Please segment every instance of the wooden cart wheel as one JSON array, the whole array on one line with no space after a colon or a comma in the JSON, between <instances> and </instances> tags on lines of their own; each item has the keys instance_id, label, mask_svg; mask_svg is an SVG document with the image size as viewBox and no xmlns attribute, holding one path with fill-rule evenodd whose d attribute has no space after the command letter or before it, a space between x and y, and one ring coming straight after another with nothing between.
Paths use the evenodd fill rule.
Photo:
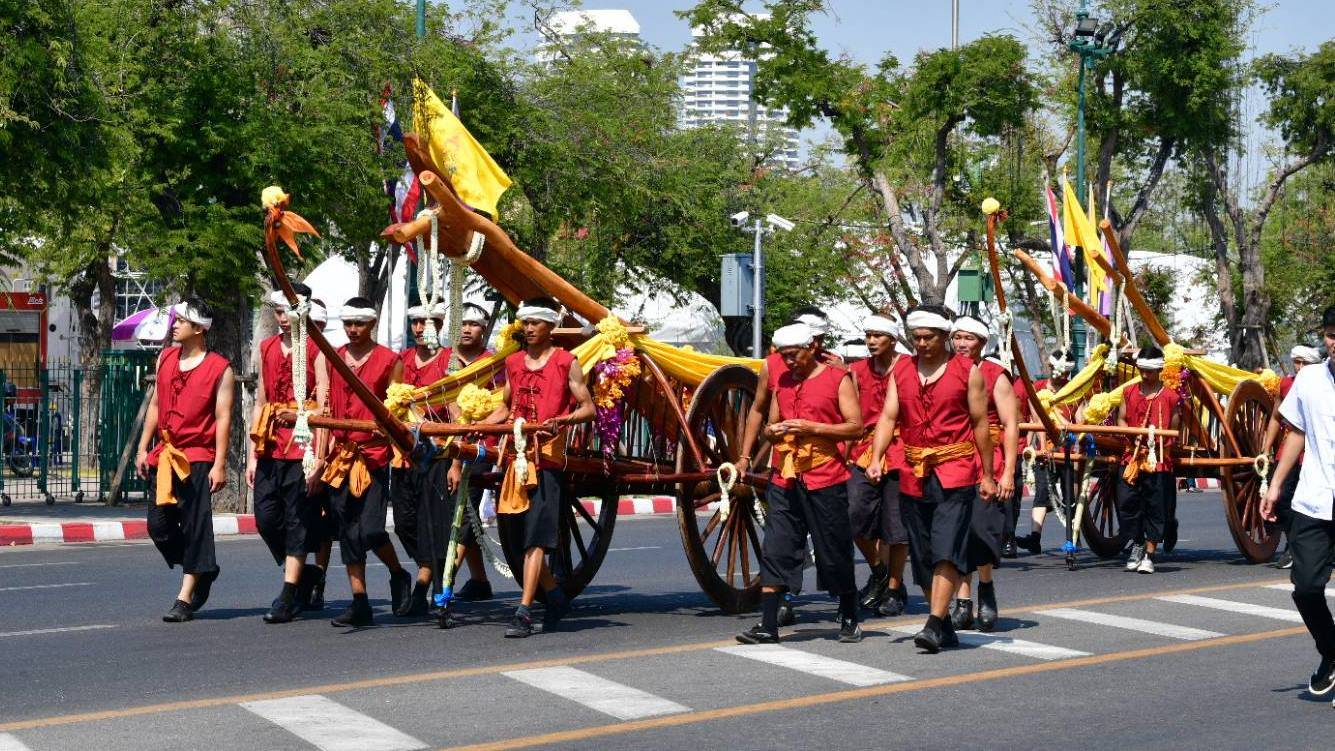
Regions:
<instances>
[{"instance_id":1,"label":"wooden cart wheel","mask_svg":"<svg viewBox=\"0 0 1335 751\"><path fill-rule=\"evenodd\" d=\"M691 570L704 592L726 613L739 613L754 609L759 601L760 583L759 553L762 539L754 508L762 489L741 477L731 492L730 514L723 520L719 509L708 509L720 500L719 482L712 479L679 485L677 515L684 548ZM743 366L729 365L712 372L696 389L686 416L687 424L703 453L707 466L701 468L684 448L678 451L677 472L693 472L714 469L724 462L737 462L747 416L753 401L758 381L757 374ZM770 445L761 438L754 452L751 472L763 476L768 472Z\"/></svg>"},{"instance_id":2,"label":"wooden cart wheel","mask_svg":"<svg viewBox=\"0 0 1335 751\"><path fill-rule=\"evenodd\" d=\"M1228 525L1238 550L1252 563L1264 563L1272 558L1279 542L1279 530L1260 517L1261 479L1251 465L1221 467L1221 483ZM1225 457L1251 458L1260 453L1268 419L1274 403L1270 395L1257 381L1246 380L1239 384L1230 395L1225 412L1225 426L1237 441L1239 453L1235 455L1226 435L1220 438L1221 455Z\"/></svg>"},{"instance_id":3,"label":"wooden cart wheel","mask_svg":"<svg viewBox=\"0 0 1335 751\"><path fill-rule=\"evenodd\" d=\"M1092 486L1082 518L1081 527L1081 541L1094 553L1101 558L1112 558L1121 554L1125 546L1125 541L1120 533L1116 508L1117 474L1121 469L1120 465L1099 464L1092 472Z\"/></svg>"},{"instance_id":4,"label":"wooden cart wheel","mask_svg":"<svg viewBox=\"0 0 1335 751\"><path fill-rule=\"evenodd\" d=\"M548 562L567 596L573 599L591 582L607 553L616 519L619 495L613 481L567 474L563 490L558 532L558 548L549 555ZM498 532L506 560L517 582L522 585L524 553L518 515L500 514L497 518ZM594 515L580 501L580 496L597 498L601 504Z\"/></svg>"}]
</instances>

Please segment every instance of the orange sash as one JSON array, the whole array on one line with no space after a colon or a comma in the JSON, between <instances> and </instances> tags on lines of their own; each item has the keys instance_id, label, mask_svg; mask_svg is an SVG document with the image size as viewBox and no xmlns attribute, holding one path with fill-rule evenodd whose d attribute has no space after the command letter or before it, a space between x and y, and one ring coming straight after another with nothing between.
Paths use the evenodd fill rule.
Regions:
<instances>
[{"instance_id":1,"label":"orange sash","mask_svg":"<svg viewBox=\"0 0 1335 751\"><path fill-rule=\"evenodd\" d=\"M873 437L873 440L869 443L860 456L856 458L855 464L865 471L871 464L871 458L874 442L874 434L875 430L874 427L868 430L861 440ZM900 432L897 426L892 435L891 443L899 439ZM881 460L881 467L883 471L887 471L892 468L887 466L884 455Z\"/></svg>"},{"instance_id":2,"label":"orange sash","mask_svg":"<svg viewBox=\"0 0 1335 751\"><path fill-rule=\"evenodd\" d=\"M185 453L171 443L165 429L160 434L162 450L158 458L158 464L156 474L156 488L155 501L156 505L173 505L178 502L173 489L173 478L185 480L190 476L190 463Z\"/></svg>"},{"instance_id":3,"label":"orange sash","mask_svg":"<svg viewBox=\"0 0 1335 751\"><path fill-rule=\"evenodd\" d=\"M970 440L941 446L925 447L912 446L905 444L904 448L906 459L913 471L915 477L920 478L925 477L928 470L936 466L952 460L967 458L975 452L975 445Z\"/></svg>"},{"instance_id":4,"label":"orange sash","mask_svg":"<svg viewBox=\"0 0 1335 751\"><path fill-rule=\"evenodd\" d=\"M345 439L336 445L337 451L321 476L321 480L333 488L340 488L346 479L354 497L361 498L372 483L370 472L359 444Z\"/></svg>"},{"instance_id":5,"label":"orange sash","mask_svg":"<svg viewBox=\"0 0 1335 751\"><path fill-rule=\"evenodd\" d=\"M294 400L286 402L267 402L261 407L261 411L252 428L249 436L257 449L262 450L276 441L275 434L280 426L278 418L283 411L294 411L298 408ZM292 446L290 435L287 444L281 447L280 451L285 452ZM307 407L310 411L316 409L316 402L307 400Z\"/></svg>"},{"instance_id":6,"label":"orange sash","mask_svg":"<svg viewBox=\"0 0 1335 751\"><path fill-rule=\"evenodd\" d=\"M782 478L792 479L803 473L810 471L840 458L838 446L835 441L828 438L816 436L797 436L789 434L782 436L782 440L774 445L775 460Z\"/></svg>"},{"instance_id":7,"label":"orange sash","mask_svg":"<svg viewBox=\"0 0 1335 751\"><path fill-rule=\"evenodd\" d=\"M554 462L564 462L568 436L563 431L544 443L535 437L530 437L530 444L525 453L529 456L526 477L519 478L516 463L512 460L506 470L497 499L497 514L518 514L527 511L530 505L529 490L538 486L539 458Z\"/></svg>"}]
</instances>

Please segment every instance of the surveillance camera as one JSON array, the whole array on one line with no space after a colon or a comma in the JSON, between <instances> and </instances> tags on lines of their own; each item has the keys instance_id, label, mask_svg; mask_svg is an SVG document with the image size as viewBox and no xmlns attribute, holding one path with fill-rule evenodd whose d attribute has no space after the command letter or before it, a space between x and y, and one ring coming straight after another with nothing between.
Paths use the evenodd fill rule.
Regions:
<instances>
[{"instance_id":1,"label":"surveillance camera","mask_svg":"<svg viewBox=\"0 0 1335 751\"><path fill-rule=\"evenodd\" d=\"M793 222L779 215L771 213L766 218L771 227L784 231L791 231L796 226Z\"/></svg>"},{"instance_id":2,"label":"surveillance camera","mask_svg":"<svg viewBox=\"0 0 1335 751\"><path fill-rule=\"evenodd\" d=\"M741 211L730 216L731 224L735 227L741 228L746 226L749 218L749 212L745 211Z\"/></svg>"}]
</instances>

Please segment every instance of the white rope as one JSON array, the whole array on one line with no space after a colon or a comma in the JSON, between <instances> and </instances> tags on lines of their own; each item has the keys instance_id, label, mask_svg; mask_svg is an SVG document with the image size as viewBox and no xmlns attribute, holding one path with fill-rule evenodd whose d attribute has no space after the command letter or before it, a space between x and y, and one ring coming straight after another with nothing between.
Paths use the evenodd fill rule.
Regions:
<instances>
[{"instance_id":1,"label":"white rope","mask_svg":"<svg viewBox=\"0 0 1335 751\"><path fill-rule=\"evenodd\" d=\"M302 461L303 473L308 475L314 470L316 459L312 450L313 432L309 424L310 411L307 407L307 395L308 391L307 374L308 347L307 338L307 318L310 308L309 299L299 295L297 304L290 312L290 327L292 347L291 354L293 395L296 406L296 417L293 429L293 441L303 449Z\"/></svg>"},{"instance_id":2,"label":"white rope","mask_svg":"<svg viewBox=\"0 0 1335 751\"><path fill-rule=\"evenodd\" d=\"M522 430L525 420L521 417L516 417L513 424L513 436L516 455L514 462L516 478L521 484L527 481L529 465L526 454L527 440Z\"/></svg>"},{"instance_id":3,"label":"white rope","mask_svg":"<svg viewBox=\"0 0 1335 751\"><path fill-rule=\"evenodd\" d=\"M730 494L737 481L739 472L734 463L724 462L716 469L716 475L720 490L719 513L721 522L728 519L730 512Z\"/></svg>"},{"instance_id":4,"label":"white rope","mask_svg":"<svg viewBox=\"0 0 1335 751\"><path fill-rule=\"evenodd\" d=\"M997 317L1000 329L1000 336L998 346L998 353L1003 365L1008 371L1012 370L1013 363L1012 358L1013 354L1011 344L1014 335L1013 328L1013 317L1008 310L1001 310Z\"/></svg>"},{"instance_id":5,"label":"white rope","mask_svg":"<svg viewBox=\"0 0 1335 751\"><path fill-rule=\"evenodd\" d=\"M435 352L439 347L439 338L434 321L430 314L431 308L440 301L438 290L441 285L442 270L439 255L439 222L438 213L431 209L425 209L418 214L419 219L426 215L430 220L430 232L420 244L421 254L417 278L418 294L420 302L428 311L423 335L424 343L430 352Z\"/></svg>"},{"instance_id":6,"label":"white rope","mask_svg":"<svg viewBox=\"0 0 1335 751\"><path fill-rule=\"evenodd\" d=\"M1149 433L1148 438L1148 462L1152 468L1157 468L1159 464L1159 447L1156 438L1156 427L1152 424L1148 426ZM1150 471L1155 471L1155 469L1151 469Z\"/></svg>"},{"instance_id":7,"label":"white rope","mask_svg":"<svg viewBox=\"0 0 1335 751\"><path fill-rule=\"evenodd\" d=\"M1260 495L1263 500L1268 493L1269 487L1269 478L1270 460L1268 454L1262 453L1256 456L1253 460L1253 467L1260 479Z\"/></svg>"},{"instance_id":8,"label":"white rope","mask_svg":"<svg viewBox=\"0 0 1335 751\"><path fill-rule=\"evenodd\" d=\"M499 543L486 534L477 509L475 509L469 499L458 499L464 503L467 522L471 526L478 546L486 562L503 577L514 579L512 571L503 559L494 552L493 547L500 548ZM474 461L482 461L485 456L485 444L479 444L479 457ZM471 462L465 462L463 469L465 473L469 471Z\"/></svg>"},{"instance_id":9,"label":"white rope","mask_svg":"<svg viewBox=\"0 0 1335 751\"><path fill-rule=\"evenodd\" d=\"M1105 372L1110 375L1117 373L1118 357L1121 347L1122 317L1121 292L1121 285L1113 284L1113 317L1110 338L1112 350L1105 361Z\"/></svg>"},{"instance_id":10,"label":"white rope","mask_svg":"<svg viewBox=\"0 0 1335 751\"><path fill-rule=\"evenodd\" d=\"M1036 480L1034 468L1037 456L1037 452L1033 446L1026 446L1022 453L1024 465L1024 483L1030 487L1036 487Z\"/></svg>"},{"instance_id":11,"label":"white rope","mask_svg":"<svg viewBox=\"0 0 1335 751\"><path fill-rule=\"evenodd\" d=\"M452 347L457 348L462 322L465 270L480 258L485 244L485 236L479 232L471 232L469 250L460 258L450 257L449 309L447 323L447 339Z\"/></svg>"}]
</instances>

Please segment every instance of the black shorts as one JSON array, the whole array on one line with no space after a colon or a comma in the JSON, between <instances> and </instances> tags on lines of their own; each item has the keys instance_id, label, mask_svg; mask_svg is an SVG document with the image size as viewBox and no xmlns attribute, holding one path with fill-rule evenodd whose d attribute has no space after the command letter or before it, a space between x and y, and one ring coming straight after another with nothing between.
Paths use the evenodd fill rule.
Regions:
<instances>
[{"instance_id":1,"label":"black shorts","mask_svg":"<svg viewBox=\"0 0 1335 751\"><path fill-rule=\"evenodd\" d=\"M323 541L320 501L306 495L306 481L301 460L278 460L266 457L258 459L255 472L254 493L254 505L257 530L277 563L281 566L287 556L302 557L317 550Z\"/></svg>"},{"instance_id":2,"label":"black shorts","mask_svg":"<svg viewBox=\"0 0 1335 751\"><path fill-rule=\"evenodd\" d=\"M847 482L850 520L853 536L867 539L881 540L890 545L908 543L908 538L900 512L899 485L897 473L888 474L879 484L872 484L867 480L865 472L861 467L854 466L850 468L852 476Z\"/></svg>"},{"instance_id":3,"label":"black shorts","mask_svg":"<svg viewBox=\"0 0 1335 751\"><path fill-rule=\"evenodd\" d=\"M1048 465L1037 461L1034 465L1034 497L1032 507L1038 509L1052 510L1050 474Z\"/></svg>"},{"instance_id":4,"label":"black shorts","mask_svg":"<svg viewBox=\"0 0 1335 751\"><path fill-rule=\"evenodd\" d=\"M968 570L968 547L976 486L948 489L943 489L938 478L933 473L924 480L924 496L918 497L901 492L901 511L910 542L910 555L915 581L920 587L930 588L934 568L938 563L949 562L962 573Z\"/></svg>"},{"instance_id":5,"label":"black shorts","mask_svg":"<svg viewBox=\"0 0 1335 751\"><path fill-rule=\"evenodd\" d=\"M388 506L388 468L379 468L371 472L371 484L360 498L354 497L346 480L340 488L329 488L330 505L338 522L338 536L341 560L345 565L365 563L369 553L390 542L386 527L386 517Z\"/></svg>"},{"instance_id":6,"label":"black shorts","mask_svg":"<svg viewBox=\"0 0 1335 751\"><path fill-rule=\"evenodd\" d=\"M806 542L809 534L813 545L819 584L836 596L855 591L852 532L849 521L847 486L843 483L817 490L808 490L800 480L793 480L788 488L784 489L771 482L766 497L768 507L761 556L761 585L785 588L793 592L796 583L800 585L806 557Z\"/></svg>"},{"instance_id":7,"label":"black shorts","mask_svg":"<svg viewBox=\"0 0 1335 751\"><path fill-rule=\"evenodd\" d=\"M419 528L420 522L419 511L423 503L424 473L421 462L409 467L390 467L389 472L389 501L393 512L394 530L403 547L408 558L420 562L425 559L419 553Z\"/></svg>"},{"instance_id":8,"label":"black shorts","mask_svg":"<svg viewBox=\"0 0 1335 751\"><path fill-rule=\"evenodd\" d=\"M984 565L996 565L1000 563L1002 545L1010 512L1010 504L1018 501L1002 502L998 500L984 501L976 492L974 496L968 548L968 568L966 573L971 573Z\"/></svg>"},{"instance_id":9,"label":"black shorts","mask_svg":"<svg viewBox=\"0 0 1335 751\"><path fill-rule=\"evenodd\" d=\"M1123 539L1139 545L1148 542L1163 543L1166 522L1175 503L1176 479L1173 472L1141 472L1133 486L1121 478L1120 469L1117 479L1117 509L1120 533Z\"/></svg>"},{"instance_id":10,"label":"black shorts","mask_svg":"<svg viewBox=\"0 0 1335 751\"><path fill-rule=\"evenodd\" d=\"M546 553L557 549L559 520L564 496L562 472L552 469L539 469L538 474L538 485L528 490L529 508L520 514L506 515L512 517L505 521L504 531L511 550L524 551L534 548L542 548Z\"/></svg>"},{"instance_id":11,"label":"black shorts","mask_svg":"<svg viewBox=\"0 0 1335 751\"><path fill-rule=\"evenodd\" d=\"M150 537L170 568L181 565L184 574L215 574L219 569L216 558L211 506L211 490L208 475L212 468L211 462L195 462L190 464L190 473L185 480L173 477L173 493L177 500L175 504L157 505L155 501L147 508L147 526ZM150 480L149 486L155 493L155 483Z\"/></svg>"}]
</instances>

